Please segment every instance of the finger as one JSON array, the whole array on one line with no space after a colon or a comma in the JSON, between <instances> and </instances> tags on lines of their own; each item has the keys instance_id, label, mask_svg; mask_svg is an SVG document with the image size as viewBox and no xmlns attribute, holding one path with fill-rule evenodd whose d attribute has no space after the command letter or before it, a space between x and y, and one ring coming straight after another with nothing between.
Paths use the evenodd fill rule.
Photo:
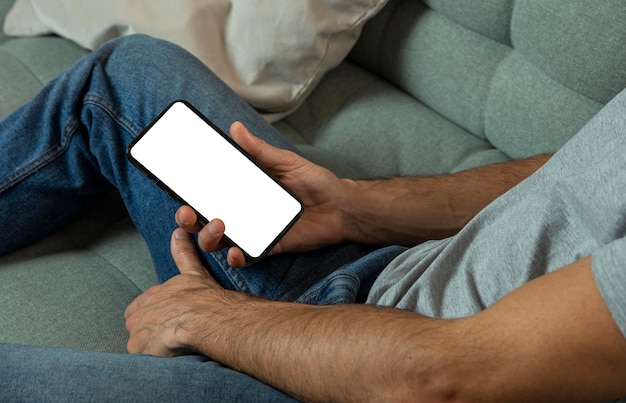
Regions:
<instances>
[{"instance_id":1,"label":"finger","mask_svg":"<svg viewBox=\"0 0 626 403\"><path fill-rule=\"evenodd\" d=\"M127 352L130 354L140 354L144 352L144 343L145 343L143 339L134 335L135 334L131 334L128 339L126 349L127 347Z\"/></svg>"},{"instance_id":2,"label":"finger","mask_svg":"<svg viewBox=\"0 0 626 403\"><path fill-rule=\"evenodd\" d=\"M206 276L206 272L199 257L197 249L190 234L186 231L178 227L173 233L171 239L171 253L174 260L182 275L183 274L196 274Z\"/></svg>"},{"instance_id":3,"label":"finger","mask_svg":"<svg viewBox=\"0 0 626 403\"><path fill-rule=\"evenodd\" d=\"M249 265L245 258L245 257L240 249L235 247L233 247L228 250L227 257L227 261L230 266L236 268L243 268Z\"/></svg>"},{"instance_id":4,"label":"finger","mask_svg":"<svg viewBox=\"0 0 626 403\"><path fill-rule=\"evenodd\" d=\"M186 231L192 233L198 232L203 228L202 224L198 220L197 216L195 212L191 207L187 206L181 206L177 211L175 215L176 222L180 228L182 228Z\"/></svg>"},{"instance_id":5,"label":"finger","mask_svg":"<svg viewBox=\"0 0 626 403\"><path fill-rule=\"evenodd\" d=\"M240 122L234 122L230 128L231 137L246 151L267 168L272 169L280 164L284 164L290 152L275 147L267 143L263 140L255 136L247 130L247 128Z\"/></svg>"},{"instance_id":6,"label":"finger","mask_svg":"<svg viewBox=\"0 0 626 403\"><path fill-rule=\"evenodd\" d=\"M224 247L223 240L224 233L225 229L225 225L221 220L217 219L213 219L203 228L200 231L198 235L198 240L200 248L206 252L212 252L220 249Z\"/></svg>"},{"instance_id":7,"label":"finger","mask_svg":"<svg viewBox=\"0 0 626 403\"><path fill-rule=\"evenodd\" d=\"M134 315L134 314L138 309L139 304L140 304L136 297L126 308L124 314L124 319L126 320L125 327L126 325L126 330L130 332L130 331L134 326L134 322L128 320Z\"/></svg>"},{"instance_id":8,"label":"finger","mask_svg":"<svg viewBox=\"0 0 626 403\"><path fill-rule=\"evenodd\" d=\"M127 307L124 313L124 319L128 319L141 309L144 304L144 301L150 297L155 291L159 286L153 286L145 291L134 299Z\"/></svg>"},{"instance_id":9,"label":"finger","mask_svg":"<svg viewBox=\"0 0 626 403\"><path fill-rule=\"evenodd\" d=\"M256 154L260 151L261 145L259 144L262 140L251 134L244 125L243 123L239 122L234 122L230 127L230 134L233 139L238 144L243 148L249 153L253 155Z\"/></svg>"}]
</instances>

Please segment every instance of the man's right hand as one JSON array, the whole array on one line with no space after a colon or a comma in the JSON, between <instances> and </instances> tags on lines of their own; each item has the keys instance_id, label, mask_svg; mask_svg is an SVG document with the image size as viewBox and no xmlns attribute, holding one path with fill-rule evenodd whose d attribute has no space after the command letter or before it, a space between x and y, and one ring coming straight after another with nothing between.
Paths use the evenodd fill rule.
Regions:
<instances>
[{"instance_id":1,"label":"man's right hand","mask_svg":"<svg viewBox=\"0 0 626 403\"><path fill-rule=\"evenodd\" d=\"M250 133L242 123L234 122L230 129L231 137L245 150L302 200L305 206L304 212L300 219L272 250L269 254L309 251L345 240L344 219L343 207L347 204L345 182L337 177L330 171L309 161L295 153L274 147ZM200 225L194 210L187 206L182 206L176 214L177 224L186 231L199 233L199 245L204 251L212 252L225 246L222 239L226 225L220 219L215 219L205 226ZM234 247L228 251L228 263L235 268L247 265L241 249ZM251 203L254 203L254 197L250 197Z\"/></svg>"}]
</instances>

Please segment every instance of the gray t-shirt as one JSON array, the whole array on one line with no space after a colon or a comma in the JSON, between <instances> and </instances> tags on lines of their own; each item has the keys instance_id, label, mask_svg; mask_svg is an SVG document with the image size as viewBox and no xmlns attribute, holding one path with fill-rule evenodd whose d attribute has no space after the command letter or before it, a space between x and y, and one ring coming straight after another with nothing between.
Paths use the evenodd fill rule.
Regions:
<instances>
[{"instance_id":1,"label":"gray t-shirt","mask_svg":"<svg viewBox=\"0 0 626 403\"><path fill-rule=\"evenodd\" d=\"M392 261L379 277L369 294L368 303L412 310L425 315L442 318L464 317L478 312L489 306L511 291L536 277L558 269L587 255L591 255L594 276L604 298L622 333L626 335L626 170L626 90L606 106L540 170L488 206L456 236L440 241L431 241L410 249Z\"/></svg>"}]
</instances>

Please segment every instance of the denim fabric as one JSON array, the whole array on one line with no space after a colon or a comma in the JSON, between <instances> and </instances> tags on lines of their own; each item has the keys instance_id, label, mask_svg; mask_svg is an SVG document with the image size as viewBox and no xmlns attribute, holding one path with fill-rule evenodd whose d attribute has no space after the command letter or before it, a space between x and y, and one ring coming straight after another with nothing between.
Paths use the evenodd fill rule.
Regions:
<instances>
[{"instance_id":1,"label":"denim fabric","mask_svg":"<svg viewBox=\"0 0 626 403\"><path fill-rule=\"evenodd\" d=\"M226 132L233 120L240 120L254 133L275 146L296 150L285 139L196 59L177 46L143 36L132 36L109 42L51 82L30 102L0 122L0 217L0 254L19 248L59 229L81 214L106 192L119 191L131 217L148 244L159 278L162 282L179 273L169 252L170 235L175 226L174 215L179 205L130 164L125 155L126 146L173 100L185 98ZM188 396L209 400L227 400L236 392L242 400L276 400L284 397L257 381L198 358L163 360L151 357L124 356L1 345L0 400L23 392L25 399L37 400L42 396L62 396L75 400L89 400L93 397L114 400L121 396L131 400L189 400ZM395 247L378 250L358 245L342 245L307 254L275 256L247 269L232 269L225 261L225 250L202 256L212 274L224 287L271 299L322 304L364 301L376 275L405 248Z\"/></svg>"},{"instance_id":2,"label":"denim fabric","mask_svg":"<svg viewBox=\"0 0 626 403\"><path fill-rule=\"evenodd\" d=\"M0 253L4 253L29 243L58 229L80 214L103 194L115 189L119 191L135 224L147 242L160 280L164 281L179 273L169 253L169 237L176 225L173 218L179 205L130 164L125 155L126 146L172 101L180 98L188 100L226 132L233 121L240 120L253 132L268 142L279 147L295 150L279 133L227 87L200 62L177 46L139 35L110 42L86 57L51 83L33 100L0 123L0 149L6 150L0 164L0 215L14 219L3 219L0 234ZM373 267L362 267L352 262L373 250L353 245L317 253L272 258L252 269L234 270L225 263L224 251L204 256L214 275L225 287L273 299L296 300L312 286L342 265L352 263L348 270L358 276L370 277L372 271L379 272L392 257L388 250L380 255L385 261ZM347 298L335 299L354 302L357 291L351 287ZM319 298L305 298L310 302L327 303Z\"/></svg>"},{"instance_id":3,"label":"denim fabric","mask_svg":"<svg viewBox=\"0 0 626 403\"><path fill-rule=\"evenodd\" d=\"M233 120L241 120L255 133L270 143L283 148L293 147L252 109L233 93L202 64L183 50L173 45L141 36L136 36L109 43L80 61L50 84L33 100L0 123L0 144L3 154L0 164L0 215L14 219L3 219L0 240L0 253L4 253L29 243L58 229L80 214L104 193L118 189L133 220L149 245L160 279L165 280L178 272L169 253L169 236L175 225L173 218L178 205L126 161L125 150L129 142L158 115L164 107L177 98L186 98L226 132Z\"/></svg>"},{"instance_id":4,"label":"denim fabric","mask_svg":"<svg viewBox=\"0 0 626 403\"><path fill-rule=\"evenodd\" d=\"M21 346L0 344L0 356L2 360L0 367L0 401L7 403L12 402L229 402L281 402L294 400L281 392L246 375L222 366L201 356L190 356L174 358L163 358L141 355L123 355L29 346Z\"/></svg>"},{"instance_id":5,"label":"denim fabric","mask_svg":"<svg viewBox=\"0 0 626 403\"><path fill-rule=\"evenodd\" d=\"M300 302L321 305L344 303L365 302L368 293L376 277L392 260L407 248L395 246L378 249L355 244L347 244L328 248L305 254L289 254L273 256L246 269L234 269L226 263L225 252L215 253L209 256L210 267L218 267L222 270L213 270L213 274L223 284L230 284L230 288L251 294L274 300Z\"/></svg>"}]
</instances>

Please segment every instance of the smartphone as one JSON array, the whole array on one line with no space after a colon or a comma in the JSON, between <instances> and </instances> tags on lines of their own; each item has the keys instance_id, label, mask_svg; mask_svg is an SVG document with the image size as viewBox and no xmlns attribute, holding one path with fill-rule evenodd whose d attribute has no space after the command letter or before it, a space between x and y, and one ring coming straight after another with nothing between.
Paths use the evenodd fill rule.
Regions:
<instances>
[{"instance_id":1,"label":"smartphone","mask_svg":"<svg viewBox=\"0 0 626 403\"><path fill-rule=\"evenodd\" d=\"M186 101L178 100L168 106L128 147L127 154L130 161L176 200L193 208L203 223L219 217L225 224L225 241L233 246L239 247L248 261L254 262L262 259L298 219L304 210L300 200L231 139Z\"/></svg>"}]
</instances>

